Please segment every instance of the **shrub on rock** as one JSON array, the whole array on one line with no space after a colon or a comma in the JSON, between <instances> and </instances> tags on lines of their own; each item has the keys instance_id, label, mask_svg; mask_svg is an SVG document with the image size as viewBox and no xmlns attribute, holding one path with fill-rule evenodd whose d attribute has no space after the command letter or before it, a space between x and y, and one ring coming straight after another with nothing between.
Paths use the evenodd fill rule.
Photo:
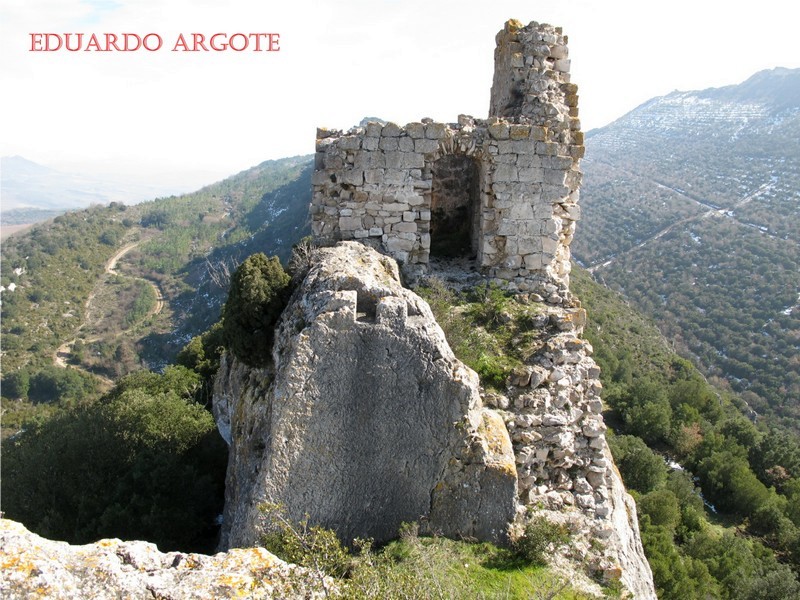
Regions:
<instances>
[{"instance_id":1,"label":"shrub on rock","mask_svg":"<svg viewBox=\"0 0 800 600\"><path fill-rule=\"evenodd\" d=\"M250 366L259 367L268 364L273 337L273 329L285 306L290 289L289 285L291 278L284 270L277 257L267 258L262 252L250 256L241 264L233 275L228 298L222 312L223 322L223 338L226 346L236 357Z\"/></svg>"}]
</instances>

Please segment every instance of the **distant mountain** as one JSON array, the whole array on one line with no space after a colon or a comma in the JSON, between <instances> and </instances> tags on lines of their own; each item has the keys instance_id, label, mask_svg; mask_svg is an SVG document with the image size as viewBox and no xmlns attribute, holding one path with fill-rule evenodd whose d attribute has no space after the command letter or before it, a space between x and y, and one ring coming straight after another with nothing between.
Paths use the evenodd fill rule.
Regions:
<instances>
[{"instance_id":1,"label":"distant mountain","mask_svg":"<svg viewBox=\"0 0 800 600\"><path fill-rule=\"evenodd\" d=\"M656 320L677 349L699 360L709 375L724 378L760 412L774 411L800 426L800 216L800 69L779 68L757 73L742 84L698 91L676 92L650 100L608 126L588 133L582 194L583 218L572 246L576 259L610 287L618 290Z\"/></svg>"},{"instance_id":2,"label":"distant mountain","mask_svg":"<svg viewBox=\"0 0 800 600\"><path fill-rule=\"evenodd\" d=\"M145 185L59 171L34 162L20 156L0 158L0 191L2 199L2 210L4 214L18 209L63 210L88 207L93 204L106 204L113 201L129 204L136 203L178 191L154 185Z\"/></svg>"}]
</instances>

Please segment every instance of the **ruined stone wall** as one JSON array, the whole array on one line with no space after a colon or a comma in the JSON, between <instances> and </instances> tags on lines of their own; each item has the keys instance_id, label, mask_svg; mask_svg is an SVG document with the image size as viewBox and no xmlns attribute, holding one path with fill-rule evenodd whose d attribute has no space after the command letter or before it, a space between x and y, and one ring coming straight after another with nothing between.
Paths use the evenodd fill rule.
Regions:
<instances>
[{"instance_id":1,"label":"ruined stone wall","mask_svg":"<svg viewBox=\"0 0 800 600\"><path fill-rule=\"evenodd\" d=\"M477 167L477 192L475 200L467 200L470 235L470 251L483 274L514 290L535 292L554 304L569 297L570 244L580 212L577 203L581 176L578 164L584 150L577 113L576 88L569 82L566 40L558 28L532 23L526 27L511 20L498 35L495 81L492 90L491 115L487 120L461 115L457 123L443 124L426 119L403 126L371 122L347 132L319 129L311 211L313 234L322 244L355 238L397 259L406 275L414 278L424 273L438 244L432 238L433 197L442 158L453 155L467 156Z\"/></svg>"}]
</instances>

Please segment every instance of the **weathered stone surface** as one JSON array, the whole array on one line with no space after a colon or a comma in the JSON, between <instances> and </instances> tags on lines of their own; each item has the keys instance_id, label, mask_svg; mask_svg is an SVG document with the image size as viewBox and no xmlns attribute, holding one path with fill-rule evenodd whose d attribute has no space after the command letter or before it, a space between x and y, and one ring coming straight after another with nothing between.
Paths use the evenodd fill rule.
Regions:
<instances>
[{"instance_id":1,"label":"weathered stone surface","mask_svg":"<svg viewBox=\"0 0 800 600\"><path fill-rule=\"evenodd\" d=\"M610 510L607 518L611 523L611 531L608 546L612 548L620 570L620 580L636 599L651 600L656 599L651 570L644 553L640 536L635 502L625 489L620 475L606 446L605 453L609 462L612 466L608 475L608 503Z\"/></svg>"},{"instance_id":2,"label":"weathered stone surface","mask_svg":"<svg viewBox=\"0 0 800 600\"><path fill-rule=\"evenodd\" d=\"M6 599L41 598L60 600L148 599L157 598L173 600L212 600L237 597L255 599L288 598L323 598L335 591L331 579L311 570L287 564L262 548L237 549L211 556L177 552L161 553L154 544L143 542L124 542L117 539L105 539L93 544L75 546L42 538L30 532L22 524L0 518L0 596Z\"/></svg>"},{"instance_id":3,"label":"weathered stone surface","mask_svg":"<svg viewBox=\"0 0 800 600\"><path fill-rule=\"evenodd\" d=\"M372 537L381 542L396 536L400 522L419 521L446 535L502 540L516 511L517 481L511 442L502 420L481 405L477 375L456 360L426 303L401 285L396 262L356 242L343 242L334 247L317 250L313 266L284 313L276 335L272 376L266 389L262 383L264 374L247 369L228 356L217 375L214 403L222 431L232 431L222 542L223 547L249 546L259 538L262 519L257 506L266 501L284 504L291 518L299 520L308 514L310 521L336 530L344 540Z\"/></svg>"}]
</instances>

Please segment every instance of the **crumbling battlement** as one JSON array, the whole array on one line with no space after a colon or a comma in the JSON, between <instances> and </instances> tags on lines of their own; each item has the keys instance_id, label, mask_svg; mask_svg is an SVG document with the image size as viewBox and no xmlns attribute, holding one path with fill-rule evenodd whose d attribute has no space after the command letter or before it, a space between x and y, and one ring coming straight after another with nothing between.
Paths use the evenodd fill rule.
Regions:
<instances>
[{"instance_id":1,"label":"crumbling battlement","mask_svg":"<svg viewBox=\"0 0 800 600\"><path fill-rule=\"evenodd\" d=\"M472 256L483 274L515 290L537 293L554 304L569 298L570 244L580 212L577 204L581 179L579 163L585 149L577 113L577 87L569 81L566 39L559 28L534 22L524 28L518 21L509 21L498 35L489 119L461 115L457 123L443 124L426 119L403 126L371 122L347 132L319 129L311 211L313 235L320 243L357 239L396 259L412 279L425 272L432 256Z\"/></svg>"}]
</instances>

